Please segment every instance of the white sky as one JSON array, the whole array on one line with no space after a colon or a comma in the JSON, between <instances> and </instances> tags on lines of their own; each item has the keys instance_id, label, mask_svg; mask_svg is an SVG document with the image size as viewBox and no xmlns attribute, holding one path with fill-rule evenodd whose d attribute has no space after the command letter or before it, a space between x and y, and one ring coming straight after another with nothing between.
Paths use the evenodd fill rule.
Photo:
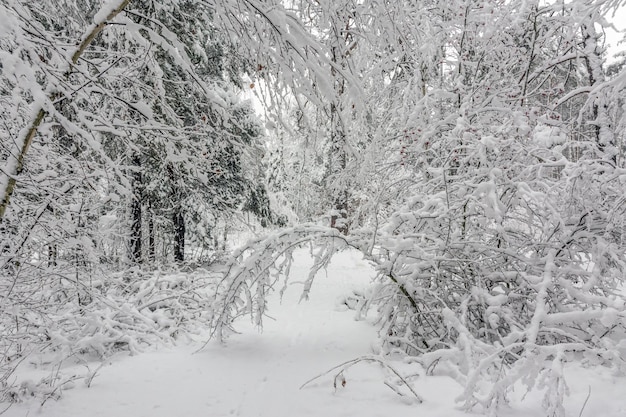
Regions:
<instances>
[{"instance_id":1,"label":"white sky","mask_svg":"<svg viewBox=\"0 0 626 417\"><path fill-rule=\"evenodd\" d=\"M607 30L606 34L608 46L609 56L607 57L609 62L614 60L614 54L626 50L626 43L619 44L624 38L624 32L626 29L626 6L622 6L616 13L615 16L607 16L610 22L611 20L618 30L622 31L622 33L617 32L612 30Z\"/></svg>"}]
</instances>

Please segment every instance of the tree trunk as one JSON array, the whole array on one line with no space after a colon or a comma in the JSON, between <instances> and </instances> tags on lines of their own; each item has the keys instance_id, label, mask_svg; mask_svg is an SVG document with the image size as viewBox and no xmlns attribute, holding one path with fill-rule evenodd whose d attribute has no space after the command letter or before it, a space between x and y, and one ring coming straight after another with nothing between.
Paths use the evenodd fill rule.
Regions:
<instances>
[{"instance_id":1,"label":"tree trunk","mask_svg":"<svg viewBox=\"0 0 626 417\"><path fill-rule=\"evenodd\" d=\"M618 152L609 114L608 109L607 101L603 94L599 93L597 97L592 99L592 113L595 137L602 158L616 163ZM599 42L601 36L596 32L593 21L587 24L583 24L581 28L582 32L584 52L585 56L584 60L587 68L589 83L590 87L595 87L606 81L603 66L603 60L602 55L604 51Z\"/></svg>"},{"instance_id":2,"label":"tree trunk","mask_svg":"<svg viewBox=\"0 0 626 417\"><path fill-rule=\"evenodd\" d=\"M176 262L184 262L185 238L185 229L184 214L181 207L176 207L173 215L174 235L174 258Z\"/></svg>"},{"instance_id":3,"label":"tree trunk","mask_svg":"<svg viewBox=\"0 0 626 417\"><path fill-rule=\"evenodd\" d=\"M56 243L52 243L48 245L48 267L52 267L57 266L57 247Z\"/></svg>"},{"instance_id":4,"label":"tree trunk","mask_svg":"<svg viewBox=\"0 0 626 417\"><path fill-rule=\"evenodd\" d=\"M228 237L228 228L225 224L224 228L223 239L221 247L221 250L224 251L226 250Z\"/></svg>"},{"instance_id":5,"label":"tree trunk","mask_svg":"<svg viewBox=\"0 0 626 417\"><path fill-rule=\"evenodd\" d=\"M331 227L338 229L342 234L348 235L348 224L349 192L345 176L347 164L346 144L346 130L342 116L343 105L342 98L345 93L345 81L333 66L331 73L334 80L335 97L330 105L330 149L329 162L330 176L335 183L333 187L334 206L331 215ZM350 28L350 11L339 9L337 13L333 27L331 55L332 62L344 70L348 68L347 61L349 53L347 48L351 41Z\"/></svg>"},{"instance_id":6,"label":"tree trunk","mask_svg":"<svg viewBox=\"0 0 626 417\"><path fill-rule=\"evenodd\" d=\"M132 158L132 164L136 171L132 174L133 182L133 194L131 204L131 218L130 249L130 254L131 262L138 265L142 260L142 209L141 186L142 182L141 165L141 161L138 154L134 154Z\"/></svg>"},{"instance_id":7,"label":"tree trunk","mask_svg":"<svg viewBox=\"0 0 626 417\"><path fill-rule=\"evenodd\" d=\"M148 258L150 263L153 264L156 258L155 237L155 233L154 214L152 211L151 206L148 215L148 232L149 236L148 249Z\"/></svg>"}]
</instances>

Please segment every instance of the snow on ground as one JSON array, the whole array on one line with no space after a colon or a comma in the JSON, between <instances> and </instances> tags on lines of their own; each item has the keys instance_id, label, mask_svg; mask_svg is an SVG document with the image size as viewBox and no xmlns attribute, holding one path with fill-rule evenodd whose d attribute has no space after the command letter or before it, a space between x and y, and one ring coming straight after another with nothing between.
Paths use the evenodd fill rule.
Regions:
<instances>
[{"instance_id":1,"label":"snow on ground","mask_svg":"<svg viewBox=\"0 0 626 417\"><path fill-rule=\"evenodd\" d=\"M338 301L356 288L363 290L368 286L373 271L354 253L340 253L326 274L320 274L314 283L310 301L298 303L303 280L307 273L307 252L299 251L291 276L291 283L281 304L275 295L262 334L244 319L238 327L242 334L231 336L226 346L211 343L201 352L193 354L198 346L182 346L154 351L131 357L124 355L112 359L100 370L89 388L81 384L64 392L62 400L46 402L43 407L36 403L13 405L2 417L42 416L49 417L181 417L207 416L280 417L404 416L453 417L481 414L467 414L456 409L454 399L461 391L461 387L445 376L421 376L411 379L415 390L426 400L420 405L400 397L383 383L387 376L378 365L361 363L343 373L347 384L333 388L334 373L327 374L300 389L303 383L343 362L372 353L372 346L376 344L376 328L366 321L355 321L353 311L340 308ZM603 370L589 371L573 366L568 371L571 394L566 405L569 415L579 416L590 387L591 393L581 416L626 417L625 379L613 377ZM532 393L499 414L505 417L542 416L540 393ZM400 363L394 365L406 375L418 371Z\"/></svg>"}]
</instances>

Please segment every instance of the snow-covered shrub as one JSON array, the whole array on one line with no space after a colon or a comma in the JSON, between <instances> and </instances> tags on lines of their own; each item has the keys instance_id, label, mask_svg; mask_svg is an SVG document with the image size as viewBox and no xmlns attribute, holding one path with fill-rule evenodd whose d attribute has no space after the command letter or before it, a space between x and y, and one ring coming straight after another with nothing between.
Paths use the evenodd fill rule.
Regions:
<instances>
[{"instance_id":1,"label":"snow-covered shrub","mask_svg":"<svg viewBox=\"0 0 626 417\"><path fill-rule=\"evenodd\" d=\"M206 329L212 318L211 310L217 277L215 272L199 269L193 272L167 271L146 272L135 270L105 275L88 283L75 281L68 277L54 276L43 282L16 279L12 291L5 291L4 305L0 311L3 333L0 343L2 358L0 373L0 401L14 401L33 396L45 396L52 392L60 393L56 388L64 379L42 381L27 386L23 384L14 385L11 376L15 368L25 359L37 355L45 355L51 363L61 363L71 357L71 361L107 358L116 352L125 351L135 354L152 345L169 344L180 339L188 339Z\"/></svg>"},{"instance_id":2,"label":"snow-covered shrub","mask_svg":"<svg viewBox=\"0 0 626 417\"><path fill-rule=\"evenodd\" d=\"M467 410L479 405L495 414L515 383L546 390L545 405L549 415L563 415L562 400L566 391L562 368L564 362L575 360L624 368L626 345L622 340L626 327L625 301L621 287L626 269L623 233L626 222L623 200L625 171L607 161L589 157L569 162L564 156L566 146L550 144L550 148L528 142L518 132L529 132L523 117L516 122L472 126L467 120L458 122L456 136L460 129L490 138L489 142L476 140L442 141L440 152L448 152L453 158L433 158L426 167L422 186L407 203L393 214L376 238L377 249L371 258L376 262L382 291L377 295L387 350L411 353L430 372L439 369L453 376L467 388L459 399ZM580 144L594 150L594 143Z\"/></svg>"},{"instance_id":3,"label":"snow-covered shrub","mask_svg":"<svg viewBox=\"0 0 626 417\"><path fill-rule=\"evenodd\" d=\"M454 167L430 165L427 183L377 231L373 248L371 234L343 236L335 230L312 226L287 229L250 243L235 255L217 292L213 332L221 339L239 315L251 314L259 326L266 308L265 295L277 286L279 271L288 271L294 247L311 242L315 261L302 296L306 297L316 272L328 264L334 252L349 247L360 249L378 272L378 282L366 306L377 309L386 352L408 354L429 372L446 372L466 387L459 400L468 411L478 405L495 414L515 385L545 390L544 404L549 415L563 415L563 399L568 391L563 372L564 363L574 360L624 369L626 322L625 300L620 288L626 267L622 237L626 219L621 203L623 194L621 181L626 171L614 168L608 172L601 161L561 161L556 175L550 164L524 165L528 152L542 152L552 159L556 154L552 149L523 150L514 140L501 140L501 151L485 149L481 144L465 147L462 161Z\"/></svg>"}]
</instances>

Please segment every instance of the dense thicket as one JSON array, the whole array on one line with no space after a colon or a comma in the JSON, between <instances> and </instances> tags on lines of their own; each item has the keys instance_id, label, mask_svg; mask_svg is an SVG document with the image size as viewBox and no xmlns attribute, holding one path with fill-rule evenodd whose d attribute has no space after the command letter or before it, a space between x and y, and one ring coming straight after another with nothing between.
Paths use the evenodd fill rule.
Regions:
<instances>
[{"instance_id":1,"label":"dense thicket","mask_svg":"<svg viewBox=\"0 0 626 417\"><path fill-rule=\"evenodd\" d=\"M361 92L345 92L342 80L334 82L333 98L322 109L305 94L295 99L293 124L280 128L274 173L281 173L280 192L302 198L303 189L285 187L288 177L300 185L304 172L318 174L306 197L320 205L292 206L308 219L336 216L338 207L346 210L349 234L345 236L314 226L283 231L239 253L220 296L226 306L214 323L220 336L237 315L249 308L259 320L265 304L261 301L272 280L268 265L287 266L291 247L308 238L319 243L314 270L325 265L334 251L349 245L361 249L379 272L379 286L362 309L377 308L386 351L410 354L428 370L452 375L467 388L460 400L467 410L478 406L495 414L515 384L544 388L547 415L563 415L562 400L566 391L562 368L566 361L578 359L623 369L625 317L623 295L625 218L623 140L623 57L610 66L602 28L609 26L605 18L621 2L574 2L545 5L539 2L423 2L340 2L308 4L302 19L313 16L322 20L320 36L332 49L344 48L334 68L341 68L357 79ZM336 199L323 197L326 189L349 193L347 208L334 205ZM309 166L285 157L288 153L308 156ZM342 122L340 137L333 122L338 113ZM342 166L331 165L339 157ZM343 145L334 147L339 136Z\"/></svg>"}]
</instances>

